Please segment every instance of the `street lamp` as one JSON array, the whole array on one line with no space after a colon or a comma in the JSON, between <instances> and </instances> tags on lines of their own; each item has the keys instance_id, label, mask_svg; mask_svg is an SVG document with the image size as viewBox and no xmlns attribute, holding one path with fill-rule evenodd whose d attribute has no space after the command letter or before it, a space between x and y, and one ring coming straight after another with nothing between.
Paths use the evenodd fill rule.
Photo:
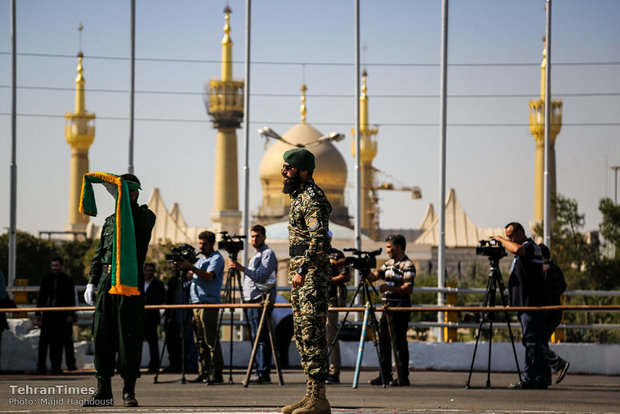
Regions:
<instances>
[{"instance_id":1,"label":"street lamp","mask_svg":"<svg viewBox=\"0 0 620 414\"><path fill-rule=\"evenodd\" d=\"M611 170L613 170L615 175L614 186L614 204L618 205L617 204L617 173L620 168L620 166L611 166Z\"/></svg>"},{"instance_id":2,"label":"street lamp","mask_svg":"<svg viewBox=\"0 0 620 414\"><path fill-rule=\"evenodd\" d=\"M296 144L292 143L285 139L277 133L272 129L268 127L264 127L258 130L258 132L260 135L267 139L271 138L285 143L292 146L300 148L305 148L315 146L320 144L324 142L330 142L332 141L337 142L342 140L346 137L344 134L333 131L326 135L324 135L309 143L305 144Z\"/></svg>"},{"instance_id":3,"label":"street lamp","mask_svg":"<svg viewBox=\"0 0 620 414\"><path fill-rule=\"evenodd\" d=\"M333 131L326 135L322 136L317 139L318 142L332 141L336 142L341 141L345 138L344 134Z\"/></svg>"}]
</instances>

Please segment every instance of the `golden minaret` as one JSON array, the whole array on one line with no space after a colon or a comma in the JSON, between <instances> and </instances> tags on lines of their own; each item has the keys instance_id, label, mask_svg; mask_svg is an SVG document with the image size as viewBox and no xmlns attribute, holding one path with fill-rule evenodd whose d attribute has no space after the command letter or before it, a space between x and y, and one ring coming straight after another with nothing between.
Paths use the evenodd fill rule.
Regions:
<instances>
[{"instance_id":1,"label":"golden minaret","mask_svg":"<svg viewBox=\"0 0 620 414\"><path fill-rule=\"evenodd\" d=\"M214 207L210 215L214 232L226 231L233 233L239 233L242 214L238 207L237 143L236 129L240 128L244 113L244 82L232 80L232 47L233 43L230 36L230 18L231 8L227 5L224 10L225 16L224 36L221 43L222 47L221 79L211 79L208 86L207 113L212 116L213 127L218 130L216 137L214 203Z\"/></svg>"},{"instance_id":2,"label":"golden minaret","mask_svg":"<svg viewBox=\"0 0 620 414\"><path fill-rule=\"evenodd\" d=\"M373 188L374 180L374 171L372 166L372 162L377 153L377 143L375 136L378 132L377 128L369 128L369 117L367 87L367 72L364 70L362 74L362 83L360 99L360 142L361 190L361 226L363 231L373 239L378 238L378 211L377 207L378 201L377 197ZM355 158L356 141L352 140L352 153ZM355 134L354 128L351 134Z\"/></svg>"},{"instance_id":3,"label":"golden minaret","mask_svg":"<svg viewBox=\"0 0 620 414\"><path fill-rule=\"evenodd\" d=\"M83 55L81 51L78 54L78 74L75 81L76 85L75 112L65 114L66 123L65 128L66 141L71 146L71 159L69 193L69 206L68 223L65 230L72 232L85 232L89 220L88 216L83 214L78 211L83 175L89 172L89 167L88 150L94 141L95 135L95 125L94 127L95 114L87 112L85 108L85 80L83 76L83 67L82 63ZM74 233L73 238L78 236Z\"/></svg>"},{"instance_id":4,"label":"golden minaret","mask_svg":"<svg viewBox=\"0 0 620 414\"><path fill-rule=\"evenodd\" d=\"M306 96L307 86L304 84L302 84L300 90L302 92L301 101L302 102L300 106L301 119L302 123L306 122L307 109L306 104Z\"/></svg>"},{"instance_id":5,"label":"golden minaret","mask_svg":"<svg viewBox=\"0 0 620 414\"><path fill-rule=\"evenodd\" d=\"M544 148L545 122L545 84L547 63L546 56L546 41L543 51L543 59L541 65L541 82L540 99L536 100L530 100L529 105L529 120L530 130L535 139L536 143L534 195L534 211L533 224L542 223L544 219L544 173L545 169ZM551 129L549 136L549 161L550 165L548 165L550 194L553 196L556 192L555 144L555 139L560 131L562 122L562 100L552 100L551 105L551 117L550 121ZM556 217L555 210L550 202L550 220L552 224Z\"/></svg>"}]
</instances>

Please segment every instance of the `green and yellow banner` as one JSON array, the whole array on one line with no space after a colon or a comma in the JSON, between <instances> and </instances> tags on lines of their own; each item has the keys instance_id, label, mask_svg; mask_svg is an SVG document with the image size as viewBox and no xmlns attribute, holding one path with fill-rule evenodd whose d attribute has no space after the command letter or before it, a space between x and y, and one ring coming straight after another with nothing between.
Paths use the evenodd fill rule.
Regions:
<instances>
[{"instance_id":1,"label":"green and yellow banner","mask_svg":"<svg viewBox=\"0 0 620 414\"><path fill-rule=\"evenodd\" d=\"M116 227L114 236L111 269L112 285L109 294L118 294L127 296L140 295L138 287L138 273L135 232L130 200L130 191L139 189L138 184L123 180L120 176L103 172L92 172L84 175L80 200L79 211L90 216L97 216L97 210L93 188L92 184L102 183L115 198L115 219Z\"/></svg>"}]
</instances>

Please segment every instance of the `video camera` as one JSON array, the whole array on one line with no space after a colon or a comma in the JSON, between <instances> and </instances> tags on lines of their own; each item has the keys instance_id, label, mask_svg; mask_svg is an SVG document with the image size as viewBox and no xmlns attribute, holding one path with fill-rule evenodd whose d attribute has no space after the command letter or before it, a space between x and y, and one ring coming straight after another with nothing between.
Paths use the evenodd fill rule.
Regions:
<instances>
[{"instance_id":1,"label":"video camera","mask_svg":"<svg viewBox=\"0 0 620 414\"><path fill-rule=\"evenodd\" d=\"M362 251L354 248L345 248L344 251L352 253L352 256L346 257L346 265L352 266L355 269L360 270L364 274L369 272L369 270L376 267L376 256L382 252L381 248L371 252L366 251Z\"/></svg>"},{"instance_id":2,"label":"video camera","mask_svg":"<svg viewBox=\"0 0 620 414\"><path fill-rule=\"evenodd\" d=\"M171 248L171 254L166 254L165 259L170 262L178 262L184 259L193 264L197 261L197 257L196 252L194 247L188 244L184 243Z\"/></svg>"},{"instance_id":3,"label":"video camera","mask_svg":"<svg viewBox=\"0 0 620 414\"><path fill-rule=\"evenodd\" d=\"M480 240L479 245L476 249L476 254L498 259L507 256L506 250L502 244L493 239L488 240Z\"/></svg>"},{"instance_id":4,"label":"video camera","mask_svg":"<svg viewBox=\"0 0 620 414\"><path fill-rule=\"evenodd\" d=\"M234 234L230 235L225 231L219 232L222 236L222 240L218 244L218 250L224 250L229 253L230 256L236 257L238 252L244 249L244 244L242 239L246 237L246 236Z\"/></svg>"}]
</instances>

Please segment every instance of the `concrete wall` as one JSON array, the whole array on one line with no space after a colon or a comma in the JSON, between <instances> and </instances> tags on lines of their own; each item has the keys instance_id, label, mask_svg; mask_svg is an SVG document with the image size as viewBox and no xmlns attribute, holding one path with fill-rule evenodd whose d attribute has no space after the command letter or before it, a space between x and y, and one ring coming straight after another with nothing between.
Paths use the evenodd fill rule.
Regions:
<instances>
[{"instance_id":1,"label":"concrete wall","mask_svg":"<svg viewBox=\"0 0 620 414\"><path fill-rule=\"evenodd\" d=\"M410 359L409 366L414 369L426 370L469 371L474 347L474 342L458 343L409 342ZM607 345L563 343L550 345L553 350L571 363L569 373L613 375L620 375L620 344ZM22 371L29 372L36 369L39 329L33 329L31 321L25 320L9 320L10 329L4 332L2 336L0 369L6 371ZM492 348L491 371L516 372L515 363L511 343L494 342ZM76 359L78 368L93 368L94 345L90 342L75 342ZM247 367L251 348L251 343L247 342L233 342L233 365L237 367ZM355 367L359 342L341 342L341 355L343 367ZM487 371L488 343L482 341L478 346L474 371ZM362 366L368 368L378 367L377 354L372 342L366 342ZM299 356L293 341L289 349L289 360L292 365L299 365ZM515 343L519 365L523 367L524 349L520 343ZM225 364L229 364L229 348L228 341L222 341L222 347ZM144 342L142 366L148 367L148 347ZM168 358L165 354L162 366L167 366ZM161 350L164 343L160 343Z\"/></svg>"}]
</instances>

